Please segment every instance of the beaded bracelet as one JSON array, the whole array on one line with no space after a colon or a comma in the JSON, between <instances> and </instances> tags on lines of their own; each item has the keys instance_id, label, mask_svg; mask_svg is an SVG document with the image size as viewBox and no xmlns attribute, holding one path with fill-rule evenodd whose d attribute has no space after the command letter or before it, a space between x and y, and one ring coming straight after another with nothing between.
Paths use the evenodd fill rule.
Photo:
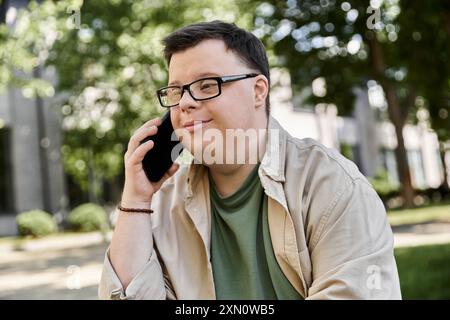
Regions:
<instances>
[{"instance_id":1,"label":"beaded bracelet","mask_svg":"<svg viewBox=\"0 0 450 320\"><path fill-rule=\"evenodd\" d=\"M130 212L141 213L152 214L154 211L151 209L132 208L127 208L123 207L119 204L118 206L118 210L125 212Z\"/></svg>"}]
</instances>

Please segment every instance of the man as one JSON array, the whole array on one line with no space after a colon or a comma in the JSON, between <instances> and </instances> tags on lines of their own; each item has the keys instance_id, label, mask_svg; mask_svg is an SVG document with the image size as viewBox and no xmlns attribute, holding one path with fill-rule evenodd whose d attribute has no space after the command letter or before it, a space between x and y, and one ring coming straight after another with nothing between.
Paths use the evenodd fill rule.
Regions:
<instances>
[{"instance_id":1,"label":"man","mask_svg":"<svg viewBox=\"0 0 450 320\"><path fill-rule=\"evenodd\" d=\"M140 144L143 139L156 133L160 119L151 120L138 129L131 138L125 156L125 183L113 238L106 255L99 291L100 298L109 299L401 299L399 281L393 251L393 237L382 202L366 179L352 163L333 150L325 147L311 139L294 139L270 116L269 105L270 76L268 62L263 45L254 35L231 24L215 21L187 26L169 35L164 41L166 58L169 68L169 86L158 90L160 103L169 109L175 132L195 160L187 165L174 164L158 183L150 183L145 176L141 162L145 154L154 147L152 142ZM232 144L235 139L226 134L233 132L251 131L264 133L253 136L244 150ZM205 137L208 130L221 133L222 143L216 143L213 162L204 151L213 143ZM235 160L243 155L244 161Z\"/></svg>"}]
</instances>

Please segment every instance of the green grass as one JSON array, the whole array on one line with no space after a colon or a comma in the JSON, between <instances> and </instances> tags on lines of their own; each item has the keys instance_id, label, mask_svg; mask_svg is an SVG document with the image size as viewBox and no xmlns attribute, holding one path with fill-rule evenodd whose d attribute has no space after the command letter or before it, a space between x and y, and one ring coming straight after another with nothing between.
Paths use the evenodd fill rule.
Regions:
<instances>
[{"instance_id":1,"label":"green grass","mask_svg":"<svg viewBox=\"0 0 450 320\"><path fill-rule=\"evenodd\" d=\"M450 203L445 204L440 204L427 206L425 207L409 209L397 210L388 211L388 219L391 225L394 226L421 223L433 221L445 221L450 222Z\"/></svg>"},{"instance_id":2,"label":"green grass","mask_svg":"<svg viewBox=\"0 0 450 320\"><path fill-rule=\"evenodd\" d=\"M401 248L394 249L399 273L403 299L450 299L450 244L430 245L417 247Z\"/></svg>"},{"instance_id":3,"label":"green grass","mask_svg":"<svg viewBox=\"0 0 450 320\"><path fill-rule=\"evenodd\" d=\"M399 274L403 299L450 299L450 242L449 244L431 245L395 249L395 253ZM392 226L406 225L436 221L441 221L450 222L450 203L444 203L419 208L398 210L393 210L388 212L388 220Z\"/></svg>"}]
</instances>

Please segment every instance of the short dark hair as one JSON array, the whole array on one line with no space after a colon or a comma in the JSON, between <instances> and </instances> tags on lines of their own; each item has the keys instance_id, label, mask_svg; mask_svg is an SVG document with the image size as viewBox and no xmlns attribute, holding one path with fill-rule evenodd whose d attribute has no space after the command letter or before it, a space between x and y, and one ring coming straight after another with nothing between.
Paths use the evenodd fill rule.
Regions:
<instances>
[{"instance_id":1,"label":"short dark hair","mask_svg":"<svg viewBox=\"0 0 450 320\"><path fill-rule=\"evenodd\" d=\"M212 39L216 39L224 41L226 47L234 52L244 63L247 67L257 70L267 78L270 86L270 76L269 65L264 46L260 40L253 34L237 26L233 23L228 23L218 20L208 22L203 22L189 25L181 28L175 31L163 39L164 51L164 57L169 66L172 55L178 52L194 47L202 41ZM269 93L266 99L266 115L269 116L270 112Z\"/></svg>"}]
</instances>

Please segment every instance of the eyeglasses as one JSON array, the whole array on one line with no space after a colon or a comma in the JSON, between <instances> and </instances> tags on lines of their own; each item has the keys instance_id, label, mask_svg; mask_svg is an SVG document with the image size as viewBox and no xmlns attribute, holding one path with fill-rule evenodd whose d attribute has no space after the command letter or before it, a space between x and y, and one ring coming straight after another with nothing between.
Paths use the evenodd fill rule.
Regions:
<instances>
[{"instance_id":1,"label":"eyeglasses","mask_svg":"<svg viewBox=\"0 0 450 320\"><path fill-rule=\"evenodd\" d=\"M219 77L213 77L203 78L182 86L168 86L157 90L158 99L162 107L168 108L173 107L178 105L183 95L185 90L187 90L192 98L196 101L208 100L220 96L222 84L230 82L237 81L258 76L259 74L251 73L249 74L235 75Z\"/></svg>"}]
</instances>

